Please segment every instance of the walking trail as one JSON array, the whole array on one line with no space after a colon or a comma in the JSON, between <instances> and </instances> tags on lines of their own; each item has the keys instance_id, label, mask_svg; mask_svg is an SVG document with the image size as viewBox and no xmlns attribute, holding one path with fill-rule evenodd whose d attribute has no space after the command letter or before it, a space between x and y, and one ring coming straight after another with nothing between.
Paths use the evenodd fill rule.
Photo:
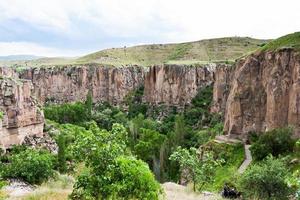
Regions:
<instances>
[{"instance_id":1,"label":"walking trail","mask_svg":"<svg viewBox=\"0 0 300 200\"><path fill-rule=\"evenodd\" d=\"M245 171L252 161L252 157L251 154L250 149L249 149L251 145L247 145L245 144L244 146L245 150L245 154L246 158L245 159L241 165L238 170L239 173L243 173Z\"/></svg>"}]
</instances>

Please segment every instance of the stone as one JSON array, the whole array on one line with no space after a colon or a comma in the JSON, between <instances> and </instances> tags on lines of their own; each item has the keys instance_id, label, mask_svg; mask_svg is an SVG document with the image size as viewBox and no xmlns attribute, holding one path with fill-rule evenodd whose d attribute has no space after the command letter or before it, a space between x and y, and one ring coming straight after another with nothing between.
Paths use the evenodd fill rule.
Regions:
<instances>
[{"instance_id":1,"label":"stone","mask_svg":"<svg viewBox=\"0 0 300 200\"><path fill-rule=\"evenodd\" d=\"M43 134L44 115L40 108L38 103L32 95L31 92L32 86L30 81L14 79L10 77L2 77L0 80L0 109L3 113L3 117L0 124L0 147L4 149L9 147L14 144L21 144L24 140L27 135L39 135Z\"/></svg>"},{"instance_id":2,"label":"stone","mask_svg":"<svg viewBox=\"0 0 300 200\"><path fill-rule=\"evenodd\" d=\"M293 126L295 131L295 136L300 138L300 61L300 54L291 49L282 49L274 52L257 52L237 62L229 85L230 91L226 103L224 130L233 137L245 138L249 132L254 132L259 133L276 128L288 126Z\"/></svg>"}]
</instances>

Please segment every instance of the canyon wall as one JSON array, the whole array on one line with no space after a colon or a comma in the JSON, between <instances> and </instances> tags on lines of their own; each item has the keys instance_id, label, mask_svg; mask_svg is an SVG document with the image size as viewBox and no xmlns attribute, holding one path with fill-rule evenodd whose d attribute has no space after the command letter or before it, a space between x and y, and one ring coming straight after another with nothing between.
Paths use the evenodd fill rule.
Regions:
<instances>
[{"instance_id":1,"label":"canyon wall","mask_svg":"<svg viewBox=\"0 0 300 200\"><path fill-rule=\"evenodd\" d=\"M215 63L210 65L200 66L193 66L171 65L155 66L151 67L148 73L146 74L145 79L144 87L145 87L144 93L144 97L145 101L153 105L157 105L162 104L180 107L190 103L193 97L195 97L199 90L200 89L207 86L212 84L214 80L213 72L216 67Z\"/></svg>"},{"instance_id":2,"label":"canyon wall","mask_svg":"<svg viewBox=\"0 0 300 200\"><path fill-rule=\"evenodd\" d=\"M191 99L196 95L199 89L208 85L212 85L214 81L214 70L219 65L213 64L208 65L200 66L166 65L154 66L147 68L137 66L125 67L110 67L98 65L70 66L62 66L35 68L30 68L23 71L19 74L20 78L29 80L33 83L34 89L34 94L42 104L47 103L59 103L79 101L84 101L87 95L88 91L92 92L93 102L106 101L115 105L123 103L125 97L132 91L144 85L144 101L154 105L162 104L176 106L183 106L190 103ZM224 69L225 65L221 65Z\"/></svg>"},{"instance_id":3,"label":"canyon wall","mask_svg":"<svg viewBox=\"0 0 300 200\"><path fill-rule=\"evenodd\" d=\"M43 113L39 108L37 100L31 95L32 86L31 82L24 80L20 80L4 76L7 75L2 69L1 71L0 88L0 108L2 116L0 122L0 148L6 149L8 147L13 144L21 144L27 135L43 135L43 130L44 118Z\"/></svg>"},{"instance_id":4,"label":"canyon wall","mask_svg":"<svg viewBox=\"0 0 300 200\"><path fill-rule=\"evenodd\" d=\"M4 113L2 129L0 135L2 146L20 143L26 134L42 134L43 116L33 95L42 103L59 103L79 101L84 101L88 92L92 91L93 101L106 101L116 105L124 103L124 99L128 94L141 86L144 86L144 95L143 100L151 105L162 105L183 107L191 102L192 98L198 93L199 89L213 84L213 101L211 112L223 113L224 117L224 131L233 137L245 138L250 131L260 132L289 125L293 125L298 136L300 131L300 58L299 54L291 49L286 49L274 52L258 52L241 59L233 65L213 64L198 66L166 65L145 68L137 66L123 67L114 67L89 64L82 66L60 66L33 68L26 69L19 73L7 68L1 68L0 72L3 77L13 77L0 79L0 108ZM16 80L19 76L23 80Z\"/></svg>"},{"instance_id":5,"label":"canyon wall","mask_svg":"<svg viewBox=\"0 0 300 200\"><path fill-rule=\"evenodd\" d=\"M106 101L115 105L123 102L125 96L131 91L143 84L144 78L144 68L136 66L128 67L115 67L95 65L85 65L83 66L58 66L52 67L30 68L25 70L20 73L20 78L29 80L33 83L34 89L34 94L42 104L47 103L60 103L80 101L84 101L89 91L91 90L94 102L101 101Z\"/></svg>"},{"instance_id":6,"label":"canyon wall","mask_svg":"<svg viewBox=\"0 0 300 200\"><path fill-rule=\"evenodd\" d=\"M241 60L237 63L233 72L230 84L227 85L230 89L226 104L224 131L231 135L242 138L246 137L247 133L252 131L261 132L276 128L290 125L294 126L296 135L299 136L300 114L300 58L299 54L291 49L284 49L274 52L259 52L251 55Z\"/></svg>"}]
</instances>

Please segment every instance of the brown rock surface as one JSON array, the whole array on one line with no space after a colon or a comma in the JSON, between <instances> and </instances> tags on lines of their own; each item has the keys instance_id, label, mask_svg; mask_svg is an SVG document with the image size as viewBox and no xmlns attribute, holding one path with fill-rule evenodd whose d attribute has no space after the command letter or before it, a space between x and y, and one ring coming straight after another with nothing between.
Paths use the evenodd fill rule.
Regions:
<instances>
[{"instance_id":1,"label":"brown rock surface","mask_svg":"<svg viewBox=\"0 0 300 200\"><path fill-rule=\"evenodd\" d=\"M119 104L123 102L125 96L131 91L139 87L144 82L144 71L142 67L135 66L129 67L111 67L96 65L86 65L84 66L57 66L53 67L31 68L24 71L20 74L20 78L28 79L32 81L34 88L34 93L41 103L50 102L61 103L79 101L84 101L89 90L92 90L93 101L107 101L113 104Z\"/></svg>"},{"instance_id":2,"label":"brown rock surface","mask_svg":"<svg viewBox=\"0 0 300 200\"><path fill-rule=\"evenodd\" d=\"M223 116L225 111L227 99L229 94L230 85L232 77L234 66L228 65L218 65L214 71L214 75L213 94L213 103L211 107L211 112L216 113L221 113Z\"/></svg>"},{"instance_id":3,"label":"brown rock surface","mask_svg":"<svg viewBox=\"0 0 300 200\"><path fill-rule=\"evenodd\" d=\"M151 67L145 78L145 88L144 97L145 101L151 104L155 105L162 104L176 106L182 106L186 104L189 104L193 97L195 97L199 89L212 84L214 80L213 79L213 71L217 65L211 64L213 65L199 66L187 66L173 65L155 66Z\"/></svg>"},{"instance_id":4,"label":"brown rock surface","mask_svg":"<svg viewBox=\"0 0 300 200\"><path fill-rule=\"evenodd\" d=\"M43 133L43 129L44 119L43 112L39 109L37 101L32 97L31 92L32 86L30 81L20 80L13 79L9 77L2 77L0 80L0 108L3 115L0 126L0 147L6 148L13 144L20 144L23 142L25 135L39 135Z\"/></svg>"},{"instance_id":5,"label":"brown rock surface","mask_svg":"<svg viewBox=\"0 0 300 200\"><path fill-rule=\"evenodd\" d=\"M296 133L299 137L300 113L300 58L299 54L291 49L285 49L275 52L258 53L251 55L237 63L230 86L230 90L226 106L225 122L224 127L225 131L230 134L242 138L250 131L261 132L275 128L290 125L294 125Z\"/></svg>"}]
</instances>

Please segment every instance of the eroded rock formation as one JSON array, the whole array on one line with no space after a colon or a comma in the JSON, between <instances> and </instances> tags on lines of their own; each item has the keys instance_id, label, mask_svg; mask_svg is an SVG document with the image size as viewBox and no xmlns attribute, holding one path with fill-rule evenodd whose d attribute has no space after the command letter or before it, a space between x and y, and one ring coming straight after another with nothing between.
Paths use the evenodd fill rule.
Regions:
<instances>
[{"instance_id":1,"label":"eroded rock formation","mask_svg":"<svg viewBox=\"0 0 300 200\"><path fill-rule=\"evenodd\" d=\"M106 101L115 104L119 104L123 102L125 96L131 91L139 87L144 82L144 71L142 67L135 66L129 67L117 67L94 65L86 65L82 66L64 66L33 68L27 69L20 73L20 77L32 81L34 88L34 93L41 103L49 102L52 103L59 103L79 101L84 101L89 91L92 92L93 99L95 102L100 101Z\"/></svg>"},{"instance_id":2,"label":"eroded rock formation","mask_svg":"<svg viewBox=\"0 0 300 200\"><path fill-rule=\"evenodd\" d=\"M249 56L237 63L235 68L230 86L230 90L226 105L226 109L224 129L229 134L243 138L249 131L261 132L279 127L291 125L295 127L296 134L299 136L300 114L300 58L299 54L291 49L284 49L279 51L273 52L257 53Z\"/></svg>"},{"instance_id":3,"label":"eroded rock formation","mask_svg":"<svg viewBox=\"0 0 300 200\"><path fill-rule=\"evenodd\" d=\"M151 67L145 78L145 86L144 97L145 101L151 104L156 105L162 104L176 106L182 106L190 103L193 97L195 97L200 88L210 85L214 82L213 76L213 72L216 67L215 63L210 65L202 66L187 66L173 65L155 66Z\"/></svg>"},{"instance_id":4,"label":"eroded rock formation","mask_svg":"<svg viewBox=\"0 0 300 200\"><path fill-rule=\"evenodd\" d=\"M0 109L3 116L0 122L0 147L5 149L6 148L13 144L21 144L27 135L41 135L43 131L44 118L43 113L40 109L37 102L31 93L32 85L30 81L13 79L14 78L2 76L0 80ZM6 75L3 72L2 75Z\"/></svg>"},{"instance_id":5,"label":"eroded rock formation","mask_svg":"<svg viewBox=\"0 0 300 200\"><path fill-rule=\"evenodd\" d=\"M213 94L213 100L211 108L211 112L215 113L219 113L223 115L224 115L226 106L226 104L230 89L230 84L232 79L232 75L234 70L234 65L218 65L214 71L214 75Z\"/></svg>"}]
</instances>

